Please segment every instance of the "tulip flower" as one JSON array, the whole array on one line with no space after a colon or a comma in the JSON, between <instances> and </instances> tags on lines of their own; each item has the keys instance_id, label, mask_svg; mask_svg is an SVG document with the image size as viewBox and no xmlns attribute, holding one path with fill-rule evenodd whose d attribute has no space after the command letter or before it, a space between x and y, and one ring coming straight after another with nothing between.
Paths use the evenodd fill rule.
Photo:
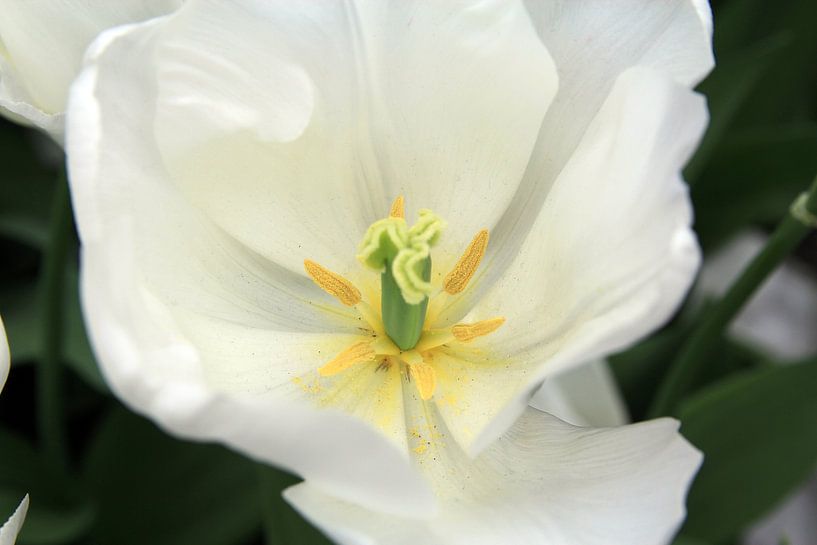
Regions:
<instances>
[{"instance_id":1,"label":"tulip flower","mask_svg":"<svg viewBox=\"0 0 817 545\"><path fill-rule=\"evenodd\" d=\"M8 520L0 528L0 545L14 545L18 534L25 518L27 512L29 501L27 494L19 506ZM10 362L10 352L2 319L0 319L0 392L2 392L4 386L8 375Z\"/></svg>"},{"instance_id":2,"label":"tulip flower","mask_svg":"<svg viewBox=\"0 0 817 545\"><path fill-rule=\"evenodd\" d=\"M10 368L10 352L4 326L2 319L0 319L0 391L1 393L8 376Z\"/></svg>"},{"instance_id":3,"label":"tulip flower","mask_svg":"<svg viewBox=\"0 0 817 545\"><path fill-rule=\"evenodd\" d=\"M700 458L667 420L607 432L581 430L526 406L542 381L599 356L624 348L661 325L674 312L698 268L699 250L690 226L692 212L680 174L708 121L703 99L690 90L712 66L708 13L697 1L534 2L529 6L514 1L313 3L192 0L167 18L106 32L92 47L69 102L67 138L72 191L83 247L83 306L103 372L119 397L178 435L223 441L258 458L298 471L321 493L361 509L426 520L465 517L449 500L482 506L514 505L537 516L495 527L512 543L516 526L524 535L585 536L619 526L624 530L604 543L656 543L670 535L683 514L683 494ZM390 476L363 487L347 464L386 465L372 452L381 442L400 455L428 488L407 491ZM377 432L377 442L351 438L313 417L299 437L293 430L308 407L324 415L341 413ZM594 529L556 524L574 509L608 518ZM617 518L655 507L649 527ZM496 517L474 525L468 538Z\"/></svg>"},{"instance_id":4,"label":"tulip flower","mask_svg":"<svg viewBox=\"0 0 817 545\"><path fill-rule=\"evenodd\" d=\"M141 21L167 13L177 8L181 0L49 0L0 0L0 114L21 123L38 127L51 135L60 143L64 137L64 114L70 85L80 68L83 55L88 45L104 30L118 25Z\"/></svg>"},{"instance_id":5,"label":"tulip flower","mask_svg":"<svg viewBox=\"0 0 817 545\"><path fill-rule=\"evenodd\" d=\"M0 528L0 545L14 545L23 523L26 516L29 504L29 498L27 494L23 499L19 506L11 516Z\"/></svg>"}]
</instances>

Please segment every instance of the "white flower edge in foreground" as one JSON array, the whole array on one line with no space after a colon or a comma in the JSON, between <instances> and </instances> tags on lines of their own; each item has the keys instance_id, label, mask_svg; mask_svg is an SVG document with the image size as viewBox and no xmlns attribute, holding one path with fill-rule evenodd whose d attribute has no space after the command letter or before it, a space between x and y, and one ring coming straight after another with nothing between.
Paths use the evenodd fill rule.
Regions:
<instances>
[{"instance_id":1,"label":"white flower edge in foreground","mask_svg":"<svg viewBox=\"0 0 817 545\"><path fill-rule=\"evenodd\" d=\"M29 506L29 497L27 494L23 499L18 507L10 517L0 528L0 545L14 545L24 522Z\"/></svg>"},{"instance_id":2,"label":"white flower edge in foreground","mask_svg":"<svg viewBox=\"0 0 817 545\"><path fill-rule=\"evenodd\" d=\"M6 333L3 322L0 316L0 393L2 391L8 376L10 368L10 351Z\"/></svg>"},{"instance_id":3,"label":"white flower edge in foreground","mask_svg":"<svg viewBox=\"0 0 817 545\"><path fill-rule=\"evenodd\" d=\"M490 385L492 389L508 388L504 398L514 400L490 420L471 427L482 431L467 439L474 453L499 435L523 408L537 383L577 365L622 350L666 322L686 294L700 263L700 251L691 228L692 212L680 171L695 149L708 120L703 98L647 69L639 68L622 73L571 157L549 191L540 214L502 276L481 297L468 314L467 321L480 321L496 315L505 317L508 324L526 324L527 335L508 325L489 337L472 342L473 348L506 359L509 374L519 373L517 384L510 376L502 383ZM547 281L542 282L542 271L547 271ZM500 349L491 350L490 342Z\"/></svg>"},{"instance_id":4,"label":"white flower edge in foreground","mask_svg":"<svg viewBox=\"0 0 817 545\"><path fill-rule=\"evenodd\" d=\"M440 514L424 519L390 516L336 499L305 482L285 490L284 497L339 545L406 545L419 542L430 545L494 545L501 542L522 545L666 545L685 516L684 498L703 457L677 433L678 423L670 418L615 428L577 428L530 407L509 432L473 460L462 454L446 459L439 483Z\"/></svg>"},{"instance_id":5,"label":"white flower edge in foreground","mask_svg":"<svg viewBox=\"0 0 817 545\"><path fill-rule=\"evenodd\" d=\"M318 369L360 335L360 318L312 285L303 270L304 259L316 259L341 275L362 275L353 255L366 226L383 216L395 194L404 194L410 207L432 207L453 225L434 259L441 277L477 229L495 227L481 272L448 315L495 311L509 320L495 337L506 344L481 366L468 362L472 388L457 391L457 381L440 379L438 401L419 400L412 386L403 391L398 377L383 396L375 383L340 389L345 410L375 425L401 447L406 460L423 454L403 414L432 414L422 426L441 430L473 455L512 424L539 381L596 355L625 346L664 322L682 298L699 262L687 196L679 174L707 121L704 104L675 69L674 56L700 50L699 73L710 67L709 39L697 11L686 1L671 2L674 14L685 13L694 47L680 48L633 27L630 34L606 35L613 53L621 35L640 44L628 62L617 57L621 71L605 72L587 97L575 72L547 108L556 86L553 65L519 3L501 1L453 6L440 23L439 3L411 18L413 3L364 3L354 15L364 30L371 74L388 73L372 87L389 91L368 109L344 101L359 96L356 57L344 48L362 37L345 33L350 15L338 3L306 4L242 1L235 11L222 3L193 0L170 18L108 32L94 45L71 97L68 146L73 196L83 243L83 302L93 341L107 379L126 402L182 436L222 440L250 454L294 470L335 495L348 494L340 483L362 477L329 452L318 423L300 438L290 430ZM385 471L353 485L354 502L380 482L370 506L418 499ZM385 133L371 139L378 149L357 149L360 126L346 118L360 111L382 115L363 128ZM370 460L371 444L349 437L345 446L351 460ZM542 289L535 263L559 275ZM376 151L389 160L385 166L364 161ZM524 230L502 227L519 212ZM552 133L578 112L579 124ZM387 176L355 177L382 167ZM434 124L435 140L428 142L428 124ZM433 102L426 100L428 88L438 91ZM663 57L669 73L654 67ZM592 248L580 256L570 248ZM638 67L646 51L651 62Z\"/></svg>"},{"instance_id":6,"label":"white flower edge in foreground","mask_svg":"<svg viewBox=\"0 0 817 545\"><path fill-rule=\"evenodd\" d=\"M62 141L64 129L64 114L70 85L80 69L85 49L104 30L122 24L141 21L168 13L179 7L182 0L78 0L25 1L17 0L0 0L0 11L4 15L0 19L0 113L15 122L38 127L52 135L58 142Z\"/></svg>"},{"instance_id":7,"label":"white flower edge in foreground","mask_svg":"<svg viewBox=\"0 0 817 545\"><path fill-rule=\"evenodd\" d=\"M557 417L562 420L576 426L607 427L621 426L631 422L626 404L607 361L593 361L546 380L532 397L529 403L532 407Z\"/></svg>"}]
</instances>

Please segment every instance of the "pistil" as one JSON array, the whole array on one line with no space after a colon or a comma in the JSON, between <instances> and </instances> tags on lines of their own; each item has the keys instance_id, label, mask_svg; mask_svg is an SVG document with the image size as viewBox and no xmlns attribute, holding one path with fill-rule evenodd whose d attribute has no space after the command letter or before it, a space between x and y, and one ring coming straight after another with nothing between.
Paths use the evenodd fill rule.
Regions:
<instances>
[{"instance_id":1,"label":"pistil","mask_svg":"<svg viewBox=\"0 0 817 545\"><path fill-rule=\"evenodd\" d=\"M414 348L422 335L431 288L431 247L436 244L446 223L429 210L420 210L418 221L409 228L405 222L403 200L399 196L391 208L390 216L371 225L367 231L360 245L358 258L364 265L381 273L381 313L385 332L400 349L405 351Z\"/></svg>"}]
</instances>

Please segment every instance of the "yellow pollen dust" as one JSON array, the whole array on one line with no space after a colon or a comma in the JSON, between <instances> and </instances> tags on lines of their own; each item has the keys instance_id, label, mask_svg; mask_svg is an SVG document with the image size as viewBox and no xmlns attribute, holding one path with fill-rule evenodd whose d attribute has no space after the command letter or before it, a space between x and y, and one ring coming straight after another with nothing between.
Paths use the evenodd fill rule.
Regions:
<instances>
[{"instance_id":1,"label":"yellow pollen dust","mask_svg":"<svg viewBox=\"0 0 817 545\"><path fill-rule=\"evenodd\" d=\"M461 342L469 342L479 337L487 335L493 332L505 323L505 317L498 317L470 324L458 324L452 327L451 331L455 339Z\"/></svg>"},{"instance_id":2,"label":"yellow pollen dust","mask_svg":"<svg viewBox=\"0 0 817 545\"><path fill-rule=\"evenodd\" d=\"M363 341L354 344L344 350L328 363L321 367L318 371L321 376L331 376L342 372L359 363L364 363L373 362L376 357L376 352L372 347L370 341Z\"/></svg>"},{"instance_id":3,"label":"yellow pollen dust","mask_svg":"<svg viewBox=\"0 0 817 545\"><path fill-rule=\"evenodd\" d=\"M433 396L436 389L436 372L432 366L424 362L417 364L412 364L408 366L408 370L410 377L415 383L418 392L422 400L429 400Z\"/></svg>"},{"instance_id":4,"label":"yellow pollen dust","mask_svg":"<svg viewBox=\"0 0 817 545\"><path fill-rule=\"evenodd\" d=\"M361 301L361 293L353 284L341 276L327 269L315 262L310 260L304 260L304 266L306 271L316 285L339 300L343 304L347 306L354 306Z\"/></svg>"},{"instance_id":5,"label":"yellow pollen dust","mask_svg":"<svg viewBox=\"0 0 817 545\"><path fill-rule=\"evenodd\" d=\"M396 218L405 218L404 201L403 196L398 196L393 202L390 208L389 217Z\"/></svg>"},{"instance_id":6,"label":"yellow pollen dust","mask_svg":"<svg viewBox=\"0 0 817 545\"><path fill-rule=\"evenodd\" d=\"M484 229L477 233L457 263L444 280L443 287L446 292L453 295L462 292L468 284L478 268L485 253L489 239L489 231Z\"/></svg>"}]
</instances>

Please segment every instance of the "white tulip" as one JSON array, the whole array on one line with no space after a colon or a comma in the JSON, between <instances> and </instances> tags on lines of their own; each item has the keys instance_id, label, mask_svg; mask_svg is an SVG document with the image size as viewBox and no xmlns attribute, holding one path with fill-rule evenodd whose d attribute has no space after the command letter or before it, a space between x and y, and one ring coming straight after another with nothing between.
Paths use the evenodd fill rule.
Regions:
<instances>
[{"instance_id":1,"label":"white tulip","mask_svg":"<svg viewBox=\"0 0 817 545\"><path fill-rule=\"evenodd\" d=\"M21 529L29 507L29 498L27 494L23 499L18 507L8 520L0 527L0 545L14 545Z\"/></svg>"},{"instance_id":2,"label":"white tulip","mask_svg":"<svg viewBox=\"0 0 817 545\"><path fill-rule=\"evenodd\" d=\"M64 114L70 85L80 69L83 55L88 45L104 30L121 24L137 22L168 13L178 7L183 0L0 0L0 114L21 123L38 127L49 133L60 143L64 137Z\"/></svg>"},{"instance_id":3,"label":"white tulip","mask_svg":"<svg viewBox=\"0 0 817 545\"><path fill-rule=\"evenodd\" d=\"M532 397L529 404L533 407L548 413L576 426L609 427L621 426L631 422L626 405L613 375L606 361L595 361L577 367L546 381Z\"/></svg>"},{"instance_id":4,"label":"white tulip","mask_svg":"<svg viewBox=\"0 0 817 545\"><path fill-rule=\"evenodd\" d=\"M0 528L0 545L14 545L28 510L29 500L28 496L26 495L19 506L8 520ZM10 354L9 347L2 319L0 319L0 393L2 391L9 373L10 361Z\"/></svg>"},{"instance_id":5,"label":"white tulip","mask_svg":"<svg viewBox=\"0 0 817 545\"><path fill-rule=\"evenodd\" d=\"M10 352L6 334L2 318L0 318L0 391L1 393L8 376L10 368Z\"/></svg>"},{"instance_id":6,"label":"white tulip","mask_svg":"<svg viewBox=\"0 0 817 545\"><path fill-rule=\"evenodd\" d=\"M437 460L428 469L441 507L435 516L423 518L394 516L338 499L307 482L285 490L285 498L336 542L345 545L408 545L416 542L431 545L491 545L510 542L515 545L641 545L669 543L685 514L684 499L691 477L700 465L701 455L679 436L675 420L663 419L617 428L575 428L530 407L506 434L474 459L451 447L433 449Z\"/></svg>"},{"instance_id":7,"label":"white tulip","mask_svg":"<svg viewBox=\"0 0 817 545\"><path fill-rule=\"evenodd\" d=\"M512 429L473 461L461 452L453 456L450 448L442 450L446 458L435 470L440 509L436 516L423 518L395 517L337 499L307 482L289 488L284 495L292 505L331 537L343 545L462 544L493 544L497 543L565 545L655 544L668 542L684 515L683 500L692 475L700 463L701 456L676 434L677 425L668 419L615 429L573 428L531 407ZM583 426L621 426L628 421L620 395L605 362L592 362L547 381L530 403Z\"/></svg>"},{"instance_id":8,"label":"white tulip","mask_svg":"<svg viewBox=\"0 0 817 545\"><path fill-rule=\"evenodd\" d=\"M585 432L531 409L504 440L537 386L546 378L628 345L662 324L673 313L697 270L699 258L685 186L679 174L707 123L705 104L690 89L712 65L707 11L693 1L538 2L536 12L513 0L417 3L412 1L304 2L193 0L168 18L107 32L93 45L69 103L67 145L74 202L83 243L83 305L104 374L123 400L177 434L221 441L309 478L309 486L351 505L410 518L445 512L447 462L483 464L486 457L540 483L563 486L577 475L563 455L591 465L602 452L612 467L645 469L631 480L599 469L598 497L580 508L588 510L630 505L602 484L633 491L645 509L657 506L650 529L626 534L657 539L671 533L681 516L683 492L699 459L667 420L609 432ZM380 315L382 256L386 255L387 311L430 297L421 337L403 341ZM485 488L517 482L503 470L486 476ZM520 532L558 531L534 516ZM428 283L421 274L430 250L434 266ZM579 507L566 491L565 504L550 513ZM660 477L646 460L665 460ZM384 461L387 452L402 456L403 465ZM578 443L587 445L586 459L573 450ZM497 498L522 500L512 489ZM524 444L543 450L525 457ZM296 436L305 413L309 429Z\"/></svg>"}]
</instances>

